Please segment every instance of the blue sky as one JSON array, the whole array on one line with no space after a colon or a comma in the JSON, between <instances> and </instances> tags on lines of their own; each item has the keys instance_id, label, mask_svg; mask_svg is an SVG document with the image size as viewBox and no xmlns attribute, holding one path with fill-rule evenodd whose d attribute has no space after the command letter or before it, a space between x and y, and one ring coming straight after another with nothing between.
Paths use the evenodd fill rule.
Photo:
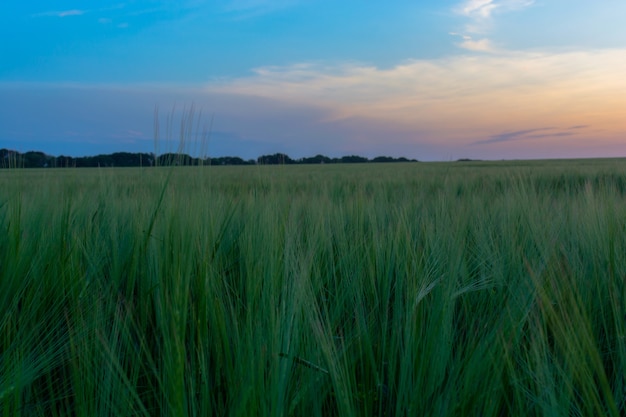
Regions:
<instances>
[{"instance_id":1,"label":"blue sky","mask_svg":"<svg viewBox=\"0 0 626 417\"><path fill-rule=\"evenodd\" d=\"M254 158L265 153L284 152L295 158L322 153L334 157L348 154L405 156L425 160L626 156L626 26L626 1L551 0L369 1L292 0L146 1L7 1L0 5L0 85L0 147L77 156L118 151L145 152L177 150L181 120L193 105L195 122L185 138L186 151ZM159 140L155 146L155 106L159 111Z\"/></svg>"}]
</instances>

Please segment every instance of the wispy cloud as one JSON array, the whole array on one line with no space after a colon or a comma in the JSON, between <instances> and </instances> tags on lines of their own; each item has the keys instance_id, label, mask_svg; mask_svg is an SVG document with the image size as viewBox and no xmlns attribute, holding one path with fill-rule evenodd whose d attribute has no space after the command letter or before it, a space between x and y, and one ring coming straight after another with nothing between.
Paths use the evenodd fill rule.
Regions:
<instances>
[{"instance_id":1,"label":"wispy cloud","mask_svg":"<svg viewBox=\"0 0 626 417\"><path fill-rule=\"evenodd\" d=\"M455 33L457 32L450 32L449 34L453 36L458 36L463 40L456 45L470 51L480 52L484 52L493 53L498 51L498 47L497 49L490 39L484 38L476 40L470 35Z\"/></svg>"},{"instance_id":2,"label":"wispy cloud","mask_svg":"<svg viewBox=\"0 0 626 417\"><path fill-rule=\"evenodd\" d=\"M534 4L534 0L467 0L457 6L457 12L472 19L490 19L497 12L507 12L519 10L530 6Z\"/></svg>"},{"instance_id":3,"label":"wispy cloud","mask_svg":"<svg viewBox=\"0 0 626 417\"><path fill-rule=\"evenodd\" d=\"M467 50L479 52L495 52L496 50L490 39L484 38L483 39L477 40L470 39L464 41L459 44L460 47Z\"/></svg>"},{"instance_id":4,"label":"wispy cloud","mask_svg":"<svg viewBox=\"0 0 626 417\"><path fill-rule=\"evenodd\" d=\"M302 0L231 0L222 8L225 12L233 15L233 17L239 20L253 18L265 15L291 7L300 3Z\"/></svg>"},{"instance_id":5,"label":"wispy cloud","mask_svg":"<svg viewBox=\"0 0 626 417\"><path fill-rule=\"evenodd\" d=\"M118 4L113 6L96 9L73 9L58 11L49 11L37 13L31 16L34 17L60 17L60 18L72 16L81 16L90 13L106 12L116 10L123 9L125 6L125 4Z\"/></svg>"},{"instance_id":6,"label":"wispy cloud","mask_svg":"<svg viewBox=\"0 0 626 417\"><path fill-rule=\"evenodd\" d=\"M127 9L127 4L121 3L110 6L94 9L73 9L58 11L49 11L33 14L32 17L57 17L61 18L73 16L80 16L88 14L96 14L107 13ZM131 11L126 12L126 16L132 16L152 12L157 8L151 9ZM104 24L111 23L112 19L104 16L98 19L98 22ZM161 6L160 11L166 10L164 6Z\"/></svg>"},{"instance_id":7,"label":"wispy cloud","mask_svg":"<svg viewBox=\"0 0 626 417\"><path fill-rule=\"evenodd\" d=\"M79 16L84 14L88 12L86 10L72 9L71 10L57 11L49 11L35 14L33 17L59 17L61 18L71 16Z\"/></svg>"},{"instance_id":8,"label":"wispy cloud","mask_svg":"<svg viewBox=\"0 0 626 417\"><path fill-rule=\"evenodd\" d=\"M554 127L546 127L544 128L539 128L522 130L511 132L506 132L494 135L485 140L480 140L472 143L472 145L479 145L522 140L527 140L545 138L552 138L574 136L575 132L563 131Z\"/></svg>"},{"instance_id":9,"label":"wispy cloud","mask_svg":"<svg viewBox=\"0 0 626 417\"><path fill-rule=\"evenodd\" d=\"M275 9L282 8L293 5L298 3L298 0L231 0L226 2L224 9L230 11L239 11L259 9Z\"/></svg>"},{"instance_id":10,"label":"wispy cloud","mask_svg":"<svg viewBox=\"0 0 626 417\"><path fill-rule=\"evenodd\" d=\"M58 15L59 17L76 16L82 15L86 12L83 10L79 10L75 9L73 10L69 10L61 12Z\"/></svg>"},{"instance_id":11,"label":"wispy cloud","mask_svg":"<svg viewBox=\"0 0 626 417\"><path fill-rule=\"evenodd\" d=\"M494 10L499 6L494 0L470 0L461 5L460 11L466 16L470 17L489 18Z\"/></svg>"},{"instance_id":12,"label":"wispy cloud","mask_svg":"<svg viewBox=\"0 0 626 417\"><path fill-rule=\"evenodd\" d=\"M467 50L481 52L496 52L493 41L484 35L490 32L495 14L521 10L534 4L534 0L466 0L455 7L455 12L467 18L467 22L460 34L454 32L450 33L454 35L459 35L465 38L463 42L457 43L459 47ZM473 35L478 35L479 33L482 39L473 39Z\"/></svg>"}]
</instances>

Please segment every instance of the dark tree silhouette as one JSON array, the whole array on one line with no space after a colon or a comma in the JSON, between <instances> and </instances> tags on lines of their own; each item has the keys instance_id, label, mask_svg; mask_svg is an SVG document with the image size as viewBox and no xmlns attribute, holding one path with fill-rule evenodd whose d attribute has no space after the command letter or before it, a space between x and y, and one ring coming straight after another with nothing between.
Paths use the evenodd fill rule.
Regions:
<instances>
[{"instance_id":1,"label":"dark tree silhouette","mask_svg":"<svg viewBox=\"0 0 626 417\"><path fill-rule=\"evenodd\" d=\"M324 164L333 163L332 159L326 156L318 154L319 155L317 155L313 157L303 158L298 161L298 163L307 164Z\"/></svg>"},{"instance_id":2,"label":"dark tree silhouette","mask_svg":"<svg viewBox=\"0 0 626 417\"><path fill-rule=\"evenodd\" d=\"M370 161L368 158L354 155L346 156L339 158L332 158L319 154L311 157L294 160L284 153L277 153L270 155L263 155L254 160L245 160L236 156L230 156L201 159L186 154L172 153L166 153L158 156L150 153L140 153L118 152L110 154L102 154L94 156L74 157L61 155L56 157L37 151L30 151L23 154L19 152L3 148L0 152L0 168L42 168L65 167L133 167L205 165L252 165L256 164L265 165L318 164L343 163L388 162L418 162L414 160L409 160L405 158L396 158L385 156L379 156Z\"/></svg>"},{"instance_id":3,"label":"dark tree silhouette","mask_svg":"<svg viewBox=\"0 0 626 417\"><path fill-rule=\"evenodd\" d=\"M260 156L257 160L258 163L264 165L278 165L293 164L296 162L287 155L282 153L277 153L272 155L266 155Z\"/></svg>"}]
</instances>

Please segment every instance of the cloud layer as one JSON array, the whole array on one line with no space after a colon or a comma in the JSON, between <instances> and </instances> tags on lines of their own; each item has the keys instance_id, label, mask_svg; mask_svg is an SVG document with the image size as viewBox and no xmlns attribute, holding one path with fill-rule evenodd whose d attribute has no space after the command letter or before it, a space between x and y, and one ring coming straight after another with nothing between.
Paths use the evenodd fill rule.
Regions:
<instances>
[{"instance_id":1,"label":"cloud layer","mask_svg":"<svg viewBox=\"0 0 626 417\"><path fill-rule=\"evenodd\" d=\"M623 76L626 66L626 50L605 50L589 52L566 52L558 54L511 52L496 55L448 57L436 60L415 60L387 69L351 64L335 67L307 64L256 69L254 76L224 81L207 86L206 91L233 95L261 97L325 109L327 116L319 122L328 123L352 119L375 120L385 125L421 131L419 141L432 144L444 143L455 147L473 144L499 146L513 139L525 138L555 144L567 139L569 146L576 146L576 137L590 133L589 129L568 130L568 126L591 125L603 131L593 132L595 140L613 141L615 136L626 133L626 125L622 109L626 107L626 80Z\"/></svg>"},{"instance_id":2,"label":"cloud layer","mask_svg":"<svg viewBox=\"0 0 626 417\"><path fill-rule=\"evenodd\" d=\"M626 156L626 121L622 115L626 104L626 49L612 49L561 53L501 52L497 54L455 56L429 60L412 60L390 68L382 68L354 63L331 65L304 63L281 67L262 67L246 77L214 80L202 86L151 85L139 86L32 86L0 85L0 141L18 137L25 141L44 135L54 141L93 141L115 150L135 146L152 151L152 107L158 103L166 113L174 104L194 103L215 117L214 131L209 148L213 155L233 154L248 158L271 152L286 152L294 157L323 153L334 156L356 153L371 157L383 154L440 160L463 158L528 158L606 156ZM103 118L94 125L94 113ZM26 151L39 145L23 145ZM48 91L34 94L27 91Z\"/></svg>"}]
</instances>

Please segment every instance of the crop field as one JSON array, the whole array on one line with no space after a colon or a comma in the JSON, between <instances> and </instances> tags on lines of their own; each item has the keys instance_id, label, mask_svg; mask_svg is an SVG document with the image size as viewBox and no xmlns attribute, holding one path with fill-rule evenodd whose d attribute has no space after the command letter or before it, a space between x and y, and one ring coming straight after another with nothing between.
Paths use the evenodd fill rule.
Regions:
<instances>
[{"instance_id":1,"label":"crop field","mask_svg":"<svg viewBox=\"0 0 626 417\"><path fill-rule=\"evenodd\" d=\"M626 413L626 160L478 162L285 166L0 170L0 416L618 416Z\"/></svg>"}]
</instances>

